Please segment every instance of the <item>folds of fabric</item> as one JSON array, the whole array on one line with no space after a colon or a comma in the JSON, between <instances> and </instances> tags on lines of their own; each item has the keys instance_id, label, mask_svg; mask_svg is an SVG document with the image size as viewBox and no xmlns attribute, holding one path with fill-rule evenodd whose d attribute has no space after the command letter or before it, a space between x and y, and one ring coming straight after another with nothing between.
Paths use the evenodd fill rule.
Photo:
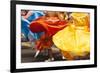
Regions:
<instances>
[{"instance_id":1,"label":"folds of fabric","mask_svg":"<svg viewBox=\"0 0 100 73\"><path fill-rule=\"evenodd\" d=\"M29 27L32 32L34 33L38 32L37 33L41 32L45 32L41 37L38 41L37 39L36 46L36 47L39 51L40 50L47 48L50 48L53 44L52 40L52 36L58 32L58 31L62 29L66 26L67 26L67 22L65 21L61 21L57 18L54 19L56 20L54 20L50 18L49 19L51 20L48 21L45 17L41 17L36 20L31 22L30 27Z\"/></svg>"},{"instance_id":2,"label":"folds of fabric","mask_svg":"<svg viewBox=\"0 0 100 73\"><path fill-rule=\"evenodd\" d=\"M67 26L67 22L65 21L61 21L59 20L58 22L58 18L56 22L56 20L54 21L55 20L47 21L46 20L44 17L40 17L40 18L32 22L31 22L30 26L30 30L33 32L43 32L44 30L45 33L50 35L51 36L58 32L58 31L62 29L66 26ZM51 23L52 23L52 24L51 25Z\"/></svg>"},{"instance_id":3,"label":"folds of fabric","mask_svg":"<svg viewBox=\"0 0 100 73\"><path fill-rule=\"evenodd\" d=\"M87 14L83 13L72 13L72 21L74 22L70 22L69 21L68 26L61 30L56 33L53 37L53 41L56 46L62 51L63 56L67 59L71 60L75 58L76 57L80 56L84 56L88 53L89 55L90 51L90 31L88 29L90 28L88 27L89 23L87 21L88 17L87 19Z\"/></svg>"},{"instance_id":4,"label":"folds of fabric","mask_svg":"<svg viewBox=\"0 0 100 73\"><path fill-rule=\"evenodd\" d=\"M35 39L35 40L39 39L43 32L34 33L30 31L29 26L31 21L34 21L40 17L44 15L45 14L41 11L32 11L32 15L30 16L26 19L22 17L21 22L21 30L23 34L24 34L27 39L31 40L31 41Z\"/></svg>"},{"instance_id":5,"label":"folds of fabric","mask_svg":"<svg viewBox=\"0 0 100 73\"><path fill-rule=\"evenodd\" d=\"M73 55L83 56L84 54L85 53L90 51L90 33L88 31L84 30L86 28L82 29L81 28L79 29L80 28L75 28L71 26L69 26L65 28L57 33L53 36L53 41L56 46L63 51L65 51L71 53Z\"/></svg>"},{"instance_id":6,"label":"folds of fabric","mask_svg":"<svg viewBox=\"0 0 100 73\"><path fill-rule=\"evenodd\" d=\"M31 11L31 16L30 16L26 19L31 22L39 18L40 17L46 15L42 12L44 11Z\"/></svg>"},{"instance_id":7,"label":"folds of fabric","mask_svg":"<svg viewBox=\"0 0 100 73\"><path fill-rule=\"evenodd\" d=\"M29 26L30 22L22 17L21 18L21 33L23 33L28 40L28 35L29 31L28 24Z\"/></svg>"}]
</instances>

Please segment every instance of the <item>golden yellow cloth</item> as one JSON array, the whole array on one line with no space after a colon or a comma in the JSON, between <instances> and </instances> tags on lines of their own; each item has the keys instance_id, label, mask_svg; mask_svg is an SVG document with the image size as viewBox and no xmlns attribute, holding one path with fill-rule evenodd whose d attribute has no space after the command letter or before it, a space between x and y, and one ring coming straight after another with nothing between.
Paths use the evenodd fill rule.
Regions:
<instances>
[{"instance_id":1,"label":"golden yellow cloth","mask_svg":"<svg viewBox=\"0 0 100 73\"><path fill-rule=\"evenodd\" d=\"M52 39L54 43L62 52L65 58L72 59L73 59L74 56L84 56L87 54L85 53L90 53L90 32L88 30L88 26L85 26L89 24L85 23L83 23L87 20L84 19L84 20L82 23L79 22L81 20L78 20L78 21L79 23L76 23L79 24L79 27L78 24L77 27L75 22L75 24L71 23L69 23L69 26L68 26L62 30L58 32L54 35ZM80 26L80 24L81 24L83 25L81 26Z\"/></svg>"}]
</instances>

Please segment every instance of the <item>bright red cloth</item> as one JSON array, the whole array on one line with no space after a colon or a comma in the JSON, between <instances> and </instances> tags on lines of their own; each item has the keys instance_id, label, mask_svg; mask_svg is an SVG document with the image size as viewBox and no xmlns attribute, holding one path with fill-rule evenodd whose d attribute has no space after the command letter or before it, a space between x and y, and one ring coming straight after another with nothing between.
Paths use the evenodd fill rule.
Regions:
<instances>
[{"instance_id":1,"label":"bright red cloth","mask_svg":"<svg viewBox=\"0 0 100 73\"><path fill-rule=\"evenodd\" d=\"M44 18L46 17L41 17L36 20L31 22L30 27L29 27L31 31L36 33L39 32L45 32L45 34L41 36L41 38L40 39L36 41L36 45L35 45L38 50L41 50L46 48L50 48L53 44L52 40L52 36L60 30L67 26L67 21L58 19L57 17L50 17Z\"/></svg>"},{"instance_id":2,"label":"bright red cloth","mask_svg":"<svg viewBox=\"0 0 100 73\"><path fill-rule=\"evenodd\" d=\"M62 29L67 25L67 21L64 20L60 20L56 17L52 17L44 18L46 17L41 17L31 23L30 26L30 30L33 32L45 32L51 36L58 32L58 31Z\"/></svg>"}]
</instances>

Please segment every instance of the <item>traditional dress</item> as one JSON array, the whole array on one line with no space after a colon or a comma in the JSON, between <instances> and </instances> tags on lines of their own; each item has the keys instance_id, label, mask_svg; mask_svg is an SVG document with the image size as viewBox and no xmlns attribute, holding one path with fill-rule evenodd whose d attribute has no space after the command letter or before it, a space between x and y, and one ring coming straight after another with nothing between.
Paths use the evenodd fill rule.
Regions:
<instances>
[{"instance_id":1,"label":"traditional dress","mask_svg":"<svg viewBox=\"0 0 100 73\"><path fill-rule=\"evenodd\" d=\"M29 31L30 31L28 27L30 23L28 20L23 17L21 17L21 33L24 34L25 38L28 39L28 35Z\"/></svg>"},{"instance_id":2,"label":"traditional dress","mask_svg":"<svg viewBox=\"0 0 100 73\"><path fill-rule=\"evenodd\" d=\"M42 12L44 11L30 11L31 15L26 19L31 22L34 21L40 17L46 15ZM44 33L42 32L35 33L34 31L33 36L35 39L36 40L40 38L40 36Z\"/></svg>"},{"instance_id":3,"label":"traditional dress","mask_svg":"<svg viewBox=\"0 0 100 73\"><path fill-rule=\"evenodd\" d=\"M31 31L36 33L37 31L37 33L40 32L44 32L44 34L43 36L42 34L43 38L40 38L39 42L41 43L37 44L35 45L37 45L37 49L43 49L45 47L50 48L51 47L53 43L52 42L52 36L58 32L60 30L67 26L67 21L62 21L58 19L60 18L54 17L43 17L45 16L41 17L34 21L32 21L30 25L30 29ZM40 44L41 44L41 45L40 46Z\"/></svg>"},{"instance_id":4,"label":"traditional dress","mask_svg":"<svg viewBox=\"0 0 100 73\"><path fill-rule=\"evenodd\" d=\"M43 32L43 31L47 34L51 36L53 35L60 30L67 26L67 21L63 20L62 21L60 20L56 17L47 17L49 18L45 17L47 18L43 17L41 17L36 20L31 22L30 26L30 30L33 32Z\"/></svg>"},{"instance_id":5,"label":"traditional dress","mask_svg":"<svg viewBox=\"0 0 100 73\"><path fill-rule=\"evenodd\" d=\"M88 16L90 16L86 13L72 13L71 15L72 19L72 22L69 22L67 27L66 27L60 31L57 32L53 37L53 41L56 46L62 51L62 54L66 59L71 60L75 59L76 57L80 57L85 56L90 53L90 33L88 25L89 25L89 20Z\"/></svg>"},{"instance_id":6,"label":"traditional dress","mask_svg":"<svg viewBox=\"0 0 100 73\"><path fill-rule=\"evenodd\" d=\"M45 15L43 11L30 11L31 15L26 19L30 22L31 22L39 18L40 17Z\"/></svg>"},{"instance_id":7,"label":"traditional dress","mask_svg":"<svg viewBox=\"0 0 100 73\"><path fill-rule=\"evenodd\" d=\"M25 37L31 41L36 40L40 38L41 34L43 34L43 32L39 33L41 32L37 33L34 33L30 31L29 26L32 20L33 21L34 21L40 17L44 15L45 14L41 11L31 11L31 15L26 19L22 16L21 23L21 30L24 35L25 35Z\"/></svg>"}]
</instances>

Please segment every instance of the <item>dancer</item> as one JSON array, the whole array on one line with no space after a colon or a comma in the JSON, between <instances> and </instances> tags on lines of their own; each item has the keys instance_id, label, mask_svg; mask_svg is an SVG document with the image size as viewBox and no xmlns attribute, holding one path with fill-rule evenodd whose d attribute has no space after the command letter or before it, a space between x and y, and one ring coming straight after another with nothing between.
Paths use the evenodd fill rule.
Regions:
<instances>
[{"instance_id":1,"label":"dancer","mask_svg":"<svg viewBox=\"0 0 100 73\"><path fill-rule=\"evenodd\" d=\"M37 42L36 40L36 45L37 51L35 55L36 58L39 53L40 52L42 51L40 50L46 49L50 50L48 52L50 57L49 58L50 61L53 60L52 57L53 59L52 50L51 48L53 44L52 40L52 36L60 30L67 26L67 20L62 20L59 18L57 13L53 11L46 11L45 14L46 12L45 16L41 17L36 20L31 22L30 26L30 30L33 32L37 33L40 32L44 32L44 33L40 38Z\"/></svg>"},{"instance_id":2,"label":"dancer","mask_svg":"<svg viewBox=\"0 0 100 73\"><path fill-rule=\"evenodd\" d=\"M83 59L81 58L88 59L89 59L90 47L90 33L89 29L90 31L89 25L90 27L89 14L87 13L81 13L75 12L77 13L71 13L70 16L71 17L69 21L68 26L63 29L62 30L57 32L53 37L53 41L56 46L61 50L63 56L68 60Z\"/></svg>"}]
</instances>

